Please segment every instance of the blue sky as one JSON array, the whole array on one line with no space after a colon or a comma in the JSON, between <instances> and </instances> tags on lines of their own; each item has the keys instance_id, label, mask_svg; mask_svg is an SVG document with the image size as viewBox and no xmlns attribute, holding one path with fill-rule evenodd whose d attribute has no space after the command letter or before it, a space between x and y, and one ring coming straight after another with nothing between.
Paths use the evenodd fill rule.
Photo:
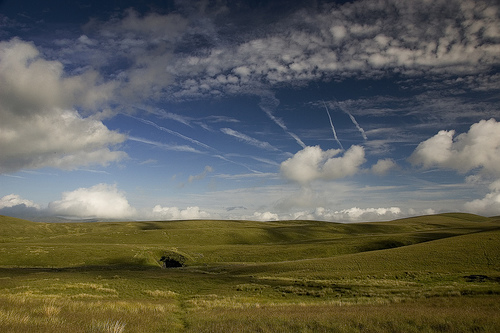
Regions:
<instances>
[{"instance_id":1,"label":"blue sky","mask_svg":"<svg viewBox=\"0 0 500 333\"><path fill-rule=\"evenodd\" d=\"M424 214L457 211L491 216L500 214L500 9L497 1L411 1L407 0L355 1L17 1L0 1L0 214L43 220L59 217L85 219L160 220L201 218L266 220L307 219L348 222L386 220Z\"/></svg>"}]
</instances>

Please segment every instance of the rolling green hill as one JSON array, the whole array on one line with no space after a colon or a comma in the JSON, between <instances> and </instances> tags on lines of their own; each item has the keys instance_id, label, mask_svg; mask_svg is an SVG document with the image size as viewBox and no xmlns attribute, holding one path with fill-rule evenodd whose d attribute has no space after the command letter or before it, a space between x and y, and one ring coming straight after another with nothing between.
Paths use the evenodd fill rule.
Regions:
<instances>
[{"instance_id":1,"label":"rolling green hill","mask_svg":"<svg viewBox=\"0 0 500 333\"><path fill-rule=\"evenodd\" d=\"M106 265L117 263L134 265L157 266L163 251L177 251L190 260L185 263L189 266L204 265L225 262L253 263L258 262L273 262L336 257L342 255L402 247L452 237L494 230L500 226L498 220L467 214L443 214L386 222L349 224L309 221L259 222L243 221L203 221L132 222L40 223L0 216L0 244L3 254L0 258L0 266L19 267L68 267Z\"/></svg>"},{"instance_id":2,"label":"rolling green hill","mask_svg":"<svg viewBox=\"0 0 500 333\"><path fill-rule=\"evenodd\" d=\"M449 213L382 222L348 224L312 221L291 221L269 222L199 220L192 221L41 223L0 216L0 331L19 332L124 332L273 331L286 326L285 331L318 331L363 332L361 325L374 332L385 332L389 321L398 327L391 331L459 331L499 327L500 317L500 219L457 213ZM181 268L161 269L161 257L171 259L183 264ZM464 306L479 308L477 314L462 322ZM341 312L343 305L348 305L352 311ZM437 308L447 310L436 318Z\"/></svg>"}]
</instances>

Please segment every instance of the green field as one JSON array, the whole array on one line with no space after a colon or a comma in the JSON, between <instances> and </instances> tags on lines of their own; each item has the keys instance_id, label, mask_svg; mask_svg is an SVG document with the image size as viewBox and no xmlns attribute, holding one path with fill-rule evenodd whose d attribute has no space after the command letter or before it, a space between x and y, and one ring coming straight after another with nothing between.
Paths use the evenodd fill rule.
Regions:
<instances>
[{"instance_id":1,"label":"green field","mask_svg":"<svg viewBox=\"0 0 500 333\"><path fill-rule=\"evenodd\" d=\"M451 213L383 222L347 224L311 221L256 222L246 221L93 222L85 223L41 223L0 216L0 332L356 332L496 332L500 327L500 218L489 218L467 214ZM180 268L161 268L161 257L183 263Z\"/></svg>"}]
</instances>

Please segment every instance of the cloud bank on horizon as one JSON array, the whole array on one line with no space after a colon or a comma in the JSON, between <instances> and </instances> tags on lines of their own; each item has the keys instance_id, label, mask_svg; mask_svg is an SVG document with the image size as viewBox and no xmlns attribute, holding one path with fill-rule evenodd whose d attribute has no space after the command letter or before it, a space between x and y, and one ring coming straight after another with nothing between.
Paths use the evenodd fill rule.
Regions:
<instances>
[{"instance_id":1,"label":"cloud bank on horizon","mask_svg":"<svg viewBox=\"0 0 500 333\"><path fill-rule=\"evenodd\" d=\"M51 216L110 219L181 219L220 218L261 220L312 219L335 221L369 221L448 211L458 211L500 216L500 124L498 118L500 95L500 5L494 0L416 2L407 0L368 1L335 1L185 2L129 1L119 6L91 0L85 8L70 0L62 7L50 1L41 4L10 0L0 3L0 214L49 220Z\"/></svg>"}]
</instances>

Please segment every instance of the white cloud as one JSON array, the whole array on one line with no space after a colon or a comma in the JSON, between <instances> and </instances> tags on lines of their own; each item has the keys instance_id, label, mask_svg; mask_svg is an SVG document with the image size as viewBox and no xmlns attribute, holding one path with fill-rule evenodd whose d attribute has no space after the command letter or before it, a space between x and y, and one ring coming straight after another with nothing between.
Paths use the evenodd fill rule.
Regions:
<instances>
[{"instance_id":1,"label":"white cloud","mask_svg":"<svg viewBox=\"0 0 500 333\"><path fill-rule=\"evenodd\" d=\"M430 215L432 215L436 214L436 212L434 209L430 208L425 209L421 210L418 210L418 211L412 208L411 207L408 211L410 216Z\"/></svg>"},{"instance_id":2,"label":"white cloud","mask_svg":"<svg viewBox=\"0 0 500 333\"><path fill-rule=\"evenodd\" d=\"M489 216L500 215L500 179L490 184L489 188L491 192L485 195L485 197L481 199L478 199L465 203L464 208L469 212L481 215Z\"/></svg>"},{"instance_id":3,"label":"white cloud","mask_svg":"<svg viewBox=\"0 0 500 333\"><path fill-rule=\"evenodd\" d=\"M85 33L75 41L65 41L67 47L58 56L66 57L68 62L78 58L81 64L98 68L116 68L113 77L120 86L116 91L120 98L135 102L158 98L177 99L212 97L227 94L254 94L256 89L268 84L297 83L313 80L352 77L362 73L363 77L378 77L393 72L409 75L481 73L500 63L498 6L492 1L481 1L475 6L466 0L448 1L443 0L413 2L395 0L381 1L361 0L350 3L317 6L309 5L307 11L300 10L285 16L263 29L252 29L229 18L239 38L229 38L225 28L216 27L219 19L232 13L219 5L210 6L214 12L182 6L183 10L168 14L149 13L142 15L131 9L106 21L93 20L84 27Z\"/></svg>"},{"instance_id":4,"label":"white cloud","mask_svg":"<svg viewBox=\"0 0 500 333\"><path fill-rule=\"evenodd\" d=\"M281 218L279 218L278 214L273 213L269 212L262 212L264 213L259 212L255 212L253 216L254 219L258 221L277 221Z\"/></svg>"},{"instance_id":5,"label":"white cloud","mask_svg":"<svg viewBox=\"0 0 500 333\"><path fill-rule=\"evenodd\" d=\"M500 124L494 118L487 120L482 120L472 125L468 132L460 134L455 137L455 130L441 131L431 138L419 144L409 159L412 164L421 165L425 168L436 167L454 170L462 173L471 172L475 173L466 177L466 181L470 184L482 185L482 179L500 176ZM463 205L466 211L482 215L500 215L500 179L489 185L490 192L482 198L467 202Z\"/></svg>"},{"instance_id":6,"label":"white cloud","mask_svg":"<svg viewBox=\"0 0 500 333\"><path fill-rule=\"evenodd\" d=\"M419 144L408 160L415 165L421 165L425 168L436 167L451 169L464 173L478 168L483 173L500 175L500 124L493 118L489 120L483 120L472 125L467 133L463 133L454 138L455 130L445 131L441 131L431 138Z\"/></svg>"},{"instance_id":7,"label":"white cloud","mask_svg":"<svg viewBox=\"0 0 500 333\"><path fill-rule=\"evenodd\" d=\"M378 175L383 175L385 174L389 171L397 167L397 165L394 160L393 160L389 158L385 159L382 159L378 160L376 164L371 167L372 172Z\"/></svg>"},{"instance_id":8,"label":"white cloud","mask_svg":"<svg viewBox=\"0 0 500 333\"><path fill-rule=\"evenodd\" d=\"M24 199L20 196L15 194L12 194L4 196L0 199L0 209L9 208L22 205L25 207L30 208L40 209L39 205L30 200Z\"/></svg>"},{"instance_id":9,"label":"white cloud","mask_svg":"<svg viewBox=\"0 0 500 333\"><path fill-rule=\"evenodd\" d=\"M0 214L3 215L21 218L25 218L30 219L36 216L43 215L44 211L40 207L39 205L34 202L30 200L24 199L20 196L15 194L4 195L0 200Z\"/></svg>"},{"instance_id":10,"label":"white cloud","mask_svg":"<svg viewBox=\"0 0 500 333\"><path fill-rule=\"evenodd\" d=\"M166 41L177 40L187 26L187 22L186 19L177 14L162 15L155 13L150 13L141 17L134 9L127 9L124 16L121 20L113 20L102 25L95 21L90 22L86 28L89 29L95 28L94 24L100 29L101 34L106 35L113 34L117 34L121 35L128 32L128 36L147 36L151 38Z\"/></svg>"},{"instance_id":11,"label":"white cloud","mask_svg":"<svg viewBox=\"0 0 500 333\"><path fill-rule=\"evenodd\" d=\"M195 175L190 175L188 178L188 182L191 183L194 181L196 181L204 179L207 175L209 173L213 172L214 170L212 167L207 165L208 166L205 166L204 170L202 173Z\"/></svg>"},{"instance_id":12,"label":"white cloud","mask_svg":"<svg viewBox=\"0 0 500 333\"><path fill-rule=\"evenodd\" d=\"M112 94L115 87L114 83L99 84L100 79L97 72L89 71L77 76L66 76L62 62L45 60L38 50L33 44L15 38L9 41L0 42L0 78L3 88L0 92L2 107L12 112L17 112L27 115L31 113L37 113L48 109L57 108L65 109L77 105L88 108L93 108L108 100Z\"/></svg>"},{"instance_id":13,"label":"white cloud","mask_svg":"<svg viewBox=\"0 0 500 333\"><path fill-rule=\"evenodd\" d=\"M249 83L268 82L272 84L305 81L331 77L349 77L362 72L364 77L378 77L389 72L395 72L410 75L479 73L500 62L499 27L498 7L494 2L482 1L473 6L466 0L449 2L444 0L412 2L395 0L379 1L364 0L330 7L322 6L320 10L299 11L267 27L265 34L247 33L248 38L236 45L232 43L219 43L207 52L184 59L174 58L168 67L170 72L179 78L183 87L182 91L176 91L177 96L196 97L212 94L216 91L232 92L234 88L241 94ZM234 73L232 80L220 79L221 75L226 76L228 72Z\"/></svg>"},{"instance_id":14,"label":"white cloud","mask_svg":"<svg viewBox=\"0 0 500 333\"><path fill-rule=\"evenodd\" d=\"M401 217L402 212L399 207L379 208L364 208L353 207L348 209L338 210L332 210L321 207L317 207L314 211L308 212L299 212L294 214L294 219L307 219L322 220L342 222L378 221L385 221Z\"/></svg>"},{"instance_id":15,"label":"white cloud","mask_svg":"<svg viewBox=\"0 0 500 333\"><path fill-rule=\"evenodd\" d=\"M167 66L171 61L175 46L187 40L180 38L187 32L189 21L178 14L163 15L156 13L149 13L145 15L141 15L133 9L129 9L120 17L115 17L106 22L91 20L84 28L89 34L100 41L101 66L106 65L108 61L128 59L127 67L119 68L118 79L121 83L119 94L128 101L141 102L145 99L156 99L161 97L164 89L172 83L172 75L166 71Z\"/></svg>"},{"instance_id":16,"label":"white cloud","mask_svg":"<svg viewBox=\"0 0 500 333\"><path fill-rule=\"evenodd\" d=\"M70 60L78 59L85 65L103 68L114 67L113 77L120 83L120 96L133 101L161 98L195 98L219 96L223 94L249 94L249 88L262 87L261 83L275 84L305 82L309 80L352 77L361 73L365 77L378 77L393 72L409 75L481 73L500 63L499 26L498 7L495 1L482 1L472 4L467 0L448 1L444 0L414 2L395 0L380 1L360 0L351 3L309 6L307 11L299 10L259 29L235 22L231 12L218 5L210 6L214 12L198 9L196 13L179 4L184 10L168 14L149 13L142 15L131 9L106 21L93 20L84 27L85 33L75 41L65 41L67 48L57 54ZM238 38L228 37L226 27L221 28L216 25L224 15L231 21Z\"/></svg>"},{"instance_id":17,"label":"white cloud","mask_svg":"<svg viewBox=\"0 0 500 333\"><path fill-rule=\"evenodd\" d=\"M62 199L58 201L54 201L48 204L48 209L52 214L57 215L76 217L92 217L118 219L131 218L136 214L136 210L129 205L124 193L118 190L116 185L99 184L88 188L80 188L74 191L62 193Z\"/></svg>"},{"instance_id":18,"label":"white cloud","mask_svg":"<svg viewBox=\"0 0 500 333\"><path fill-rule=\"evenodd\" d=\"M92 164L106 165L124 158L126 154L121 151L113 151L109 147L125 141L125 136L115 131L111 131L96 117L82 117L73 107L93 108L105 102L113 89L112 85L98 85L97 74L90 72L77 76L66 76L61 62L44 60L32 44L14 39L8 42L0 42L0 116L0 173L17 171L24 168L31 169L50 167L69 169Z\"/></svg>"},{"instance_id":19,"label":"white cloud","mask_svg":"<svg viewBox=\"0 0 500 333\"><path fill-rule=\"evenodd\" d=\"M210 217L210 213L200 210L200 208L196 206L188 207L185 209L180 209L177 207L164 207L160 205L156 205L153 209L151 215L153 219L172 220L178 220L201 219Z\"/></svg>"},{"instance_id":20,"label":"white cloud","mask_svg":"<svg viewBox=\"0 0 500 333\"><path fill-rule=\"evenodd\" d=\"M306 184L318 179L330 180L337 179L353 175L359 171L359 166L365 162L364 153L364 149L360 146L354 145L344 152L343 156L335 157L343 151L332 149L324 151L318 146L309 146L298 152L292 157L282 163L280 169L282 174L285 178L302 184Z\"/></svg>"}]
</instances>

